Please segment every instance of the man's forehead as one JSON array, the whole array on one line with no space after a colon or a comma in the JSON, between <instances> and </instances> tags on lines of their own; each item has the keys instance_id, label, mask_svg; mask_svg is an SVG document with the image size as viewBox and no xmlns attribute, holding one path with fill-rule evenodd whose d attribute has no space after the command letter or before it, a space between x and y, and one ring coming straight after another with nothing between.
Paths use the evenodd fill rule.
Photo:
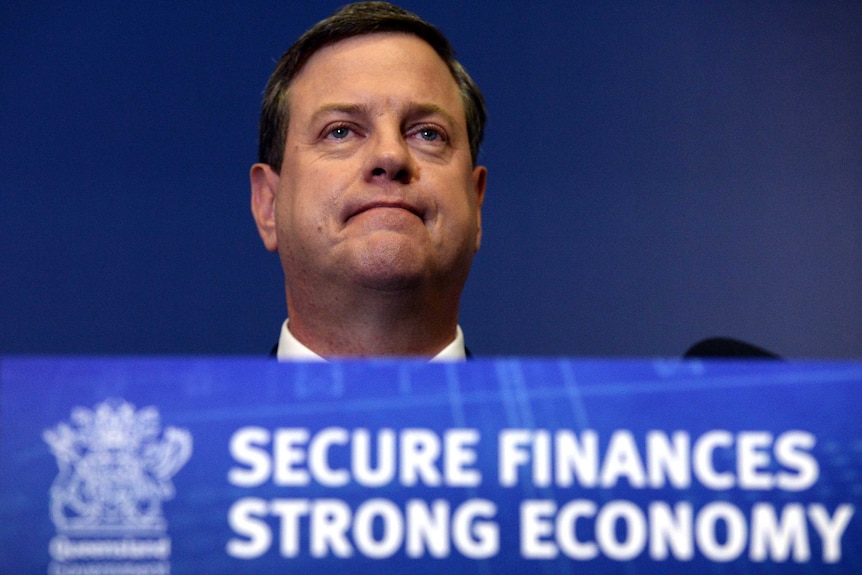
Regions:
<instances>
[{"instance_id":1,"label":"man's forehead","mask_svg":"<svg viewBox=\"0 0 862 575\"><path fill-rule=\"evenodd\" d=\"M294 77L288 90L288 103L293 109L298 104L305 113L316 114L331 111L376 113L383 107L398 108L407 113L440 112L453 118L464 113L460 91L448 65L427 42L415 35L398 32L382 32L351 37L323 47L308 59L298 74ZM362 98L370 95L378 97L376 102L363 102Z\"/></svg>"},{"instance_id":2,"label":"man's forehead","mask_svg":"<svg viewBox=\"0 0 862 575\"><path fill-rule=\"evenodd\" d=\"M335 53L343 52L357 46L362 46L372 50L378 50L382 52L387 52L391 50L388 46L394 41L419 47L436 56L436 60L448 67L446 61L439 55L431 44L419 36L408 32L394 31L382 31L380 32L369 32L343 38L325 44L317 48L312 54L308 55L304 62L295 75L295 78L300 76L307 68L317 60L323 59Z\"/></svg>"}]
</instances>

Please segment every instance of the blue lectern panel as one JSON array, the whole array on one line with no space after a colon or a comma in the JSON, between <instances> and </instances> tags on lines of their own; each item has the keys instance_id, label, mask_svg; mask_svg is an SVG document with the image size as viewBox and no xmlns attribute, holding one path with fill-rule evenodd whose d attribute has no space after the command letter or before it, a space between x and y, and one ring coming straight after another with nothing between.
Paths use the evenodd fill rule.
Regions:
<instances>
[{"instance_id":1,"label":"blue lectern panel","mask_svg":"<svg viewBox=\"0 0 862 575\"><path fill-rule=\"evenodd\" d=\"M0 557L4 574L431 573L842 573L862 573L862 475L862 363L834 363L529 360L504 359L447 365L388 361L300 364L238 359L7 359L0 361Z\"/></svg>"}]
</instances>

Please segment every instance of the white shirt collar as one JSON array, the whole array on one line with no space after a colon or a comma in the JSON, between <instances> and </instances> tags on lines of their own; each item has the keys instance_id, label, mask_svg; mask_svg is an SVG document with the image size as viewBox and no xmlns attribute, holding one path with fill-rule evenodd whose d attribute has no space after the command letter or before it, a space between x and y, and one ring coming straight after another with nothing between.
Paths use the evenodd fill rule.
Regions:
<instances>
[{"instance_id":1,"label":"white shirt collar","mask_svg":"<svg viewBox=\"0 0 862 575\"><path fill-rule=\"evenodd\" d=\"M314 352L296 339L288 329L288 319L282 325L276 354L279 361L292 361L325 362L324 358ZM466 352L463 333L460 326L457 326L455 339L435 356L428 361L432 362L461 361L466 360Z\"/></svg>"}]
</instances>

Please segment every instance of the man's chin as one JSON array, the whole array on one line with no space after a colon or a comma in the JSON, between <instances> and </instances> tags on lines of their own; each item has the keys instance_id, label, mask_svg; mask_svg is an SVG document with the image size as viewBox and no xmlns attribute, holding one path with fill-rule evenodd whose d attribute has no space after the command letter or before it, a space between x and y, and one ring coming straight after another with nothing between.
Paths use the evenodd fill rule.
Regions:
<instances>
[{"instance_id":1,"label":"man's chin","mask_svg":"<svg viewBox=\"0 0 862 575\"><path fill-rule=\"evenodd\" d=\"M392 241L372 243L366 246L359 253L354 253L350 268L350 272L356 282L369 289L384 291L400 291L413 289L421 285L428 279L427 275L430 270L427 264L427 255L412 242Z\"/></svg>"},{"instance_id":2,"label":"man's chin","mask_svg":"<svg viewBox=\"0 0 862 575\"><path fill-rule=\"evenodd\" d=\"M414 262L402 262L394 263L390 261L383 262L365 261L362 266L354 270L354 279L356 283L368 289L386 292L403 292L419 288L426 280L424 267Z\"/></svg>"}]
</instances>

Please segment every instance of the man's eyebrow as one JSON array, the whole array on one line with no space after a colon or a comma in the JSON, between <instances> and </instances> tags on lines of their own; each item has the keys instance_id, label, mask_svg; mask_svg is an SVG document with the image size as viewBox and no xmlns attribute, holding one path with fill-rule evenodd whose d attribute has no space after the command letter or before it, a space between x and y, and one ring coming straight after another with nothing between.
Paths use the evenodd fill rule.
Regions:
<instances>
[{"instance_id":1,"label":"man's eyebrow","mask_svg":"<svg viewBox=\"0 0 862 575\"><path fill-rule=\"evenodd\" d=\"M332 113L336 113L351 116L357 116L374 115L376 107L363 104L337 103L330 103L322 106L315 110L311 118L312 123L316 121L322 116ZM411 118L435 115L443 116L447 122L454 126L457 122L453 115L441 106L431 103L411 103L406 104L404 111L404 115Z\"/></svg>"},{"instance_id":2,"label":"man's eyebrow","mask_svg":"<svg viewBox=\"0 0 862 575\"><path fill-rule=\"evenodd\" d=\"M430 103L412 103L407 106L407 111L406 115L409 117L421 117L435 115L439 115L445 118L447 123L454 127L458 125L456 120L452 114L442 107L436 104Z\"/></svg>"},{"instance_id":3,"label":"man's eyebrow","mask_svg":"<svg viewBox=\"0 0 862 575\"><path fill-rule=\"evenodd\" d=\"M311 121L314 122L322 116L332 113L337 113L354 116L368 114L370 110L367 106L360 104L333 103L324 105L315 110L311 117Z\"/></svg>"}]
</instances>

